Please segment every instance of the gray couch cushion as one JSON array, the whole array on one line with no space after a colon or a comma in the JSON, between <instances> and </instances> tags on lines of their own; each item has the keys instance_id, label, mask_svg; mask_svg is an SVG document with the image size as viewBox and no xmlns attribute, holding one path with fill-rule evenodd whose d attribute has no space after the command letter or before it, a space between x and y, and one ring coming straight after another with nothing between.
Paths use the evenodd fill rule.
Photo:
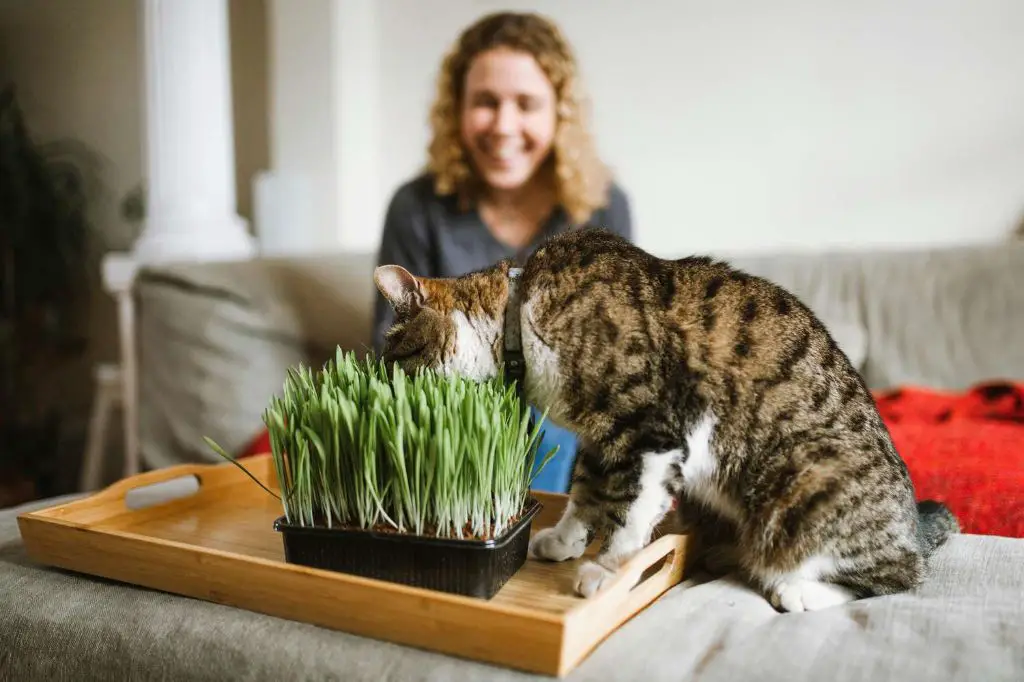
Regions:
<instances>
[{"instance_id":1,"label":"gray couch cushion","mask_svg":"<svg viewBox=\"0 0 1024 682\"><path fill-rule=\"evenodd\" d=\"M940 249L919 254L879 253L862 257L864 318L868 333L869 357L865 369L868 383L878 386L916 385L957 390L984 379L1024 380L1024 242L1006 244Z\"/></svg>"},{"instance_id":2,"label":"gray couch cushion","mask_svg":"<svg viewBox=\"0 0 1024 682\"><path fill-rule=\"evenodd\" d=\"M372 258L364 254L341 254L305 259L261 259L247 262L188 264L149 268L142 273L137 287L140 360L140 451L146 467L157 468L187 461L220 461L202 439L209 436L232 454L247 445L262 428L261 416L271 396L281 391L287 369L302 363L318 366L340 345L344 348L367 349L370 337L372 294Z\"/></svg>"},{"instance_id":3,"label":"gray couch cushion","mask_svg":"<svg viewBox=\"0 0 1024 682\"><path fill-rule=\"evenodd\" d=\"M285 307L270 308L262 303L257 291L242 291L229 283L201 282L164 275L146 276L139 282L140 321L138 339L140 354L139 394L140 398L139 429L141 459L148 468L158 468L188 461L221 461L202 439L209 436L230 452L237 452L255 437L270 396L281 390L285 368L306 360L305 342L297 332L298 324L293 312Z\"/></svg>"},{"instance_id":4,"label":"gray couch cushion","mask_svg":"<svg viewBox=\"0 0 1024 682\"><path fill-rule=\"evenodd\" d=\"M730 260L747 270L769 278L793 291L821 317L874 390L908 384L957 390L986 379L1024 379L1024 241L1001 244L900 251L872 251L737 257Z\"/></svg>"},{"instance_id":5,"label":"gray couch cushion","mask_svg":"<svg viewBox=\"0 0 1024 682\"><path fill-rule=\"evenodd\" d=\"M933 577L918 593L866 600L815 613L778 615L761 596L728 579L677 587L612 635L568 679L575 682L601 682L615 680L730 682L749 679L764 682L907 682L1018 682L1024 679L1024 540L959 535L937 554ZM15 511L0 512L0 679L27 682L34 680L274 680L433 681L546 679L219 605L35 566L27 559L15 524Z\"/></svg>"}]
</instances>

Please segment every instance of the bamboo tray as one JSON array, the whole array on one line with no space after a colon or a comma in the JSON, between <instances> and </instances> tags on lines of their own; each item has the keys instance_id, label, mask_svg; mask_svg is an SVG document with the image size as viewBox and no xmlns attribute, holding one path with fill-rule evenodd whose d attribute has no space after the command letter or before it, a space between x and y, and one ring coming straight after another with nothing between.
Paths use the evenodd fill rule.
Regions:
<instances>
[{"instance_id":1,"label":"bamboo tray","mask_svg":"<svg viewBox=\"0 0 1024 682\"><path fill-rule=\"evenodd\" d=\"M668 525L659 529L663 534L627 564L610 587L590 601L573 595L573 580L578 561L555 563L528 560L522 569L490 600L458 596L285 563L281 535L272 529L273 520L282 513L280 504L231 463L212 465L183 465L130 477L86 498L19 516L19 528L29 556L35 561L52 566L451 655L552 676L564 677L620 626L681 580L687 538ZM185 477L194 477L192 494L141 508L129 508L125 498ZM567 497L535 492L544 507L534 521L534 531L556 523ZM241 460L246 468L270 489L279 490L269 455Z\"/></svg>"}]
</instances>

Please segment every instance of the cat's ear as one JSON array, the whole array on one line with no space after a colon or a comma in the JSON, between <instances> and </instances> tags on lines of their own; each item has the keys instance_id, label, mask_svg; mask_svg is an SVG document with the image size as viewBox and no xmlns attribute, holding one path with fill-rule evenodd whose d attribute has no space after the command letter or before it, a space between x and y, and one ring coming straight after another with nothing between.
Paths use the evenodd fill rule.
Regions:
<instances>
[{"instance_id":1,"label":"cat's ear","mask_svg":"<svg viewBox=\"0 0 1024 682\"><path fill-rule=\"evenodd\" d=\"M399 314L413 314L425 305L425 292L418 278L399 265L385 265L376 267L374 274L374 282L381 293Z\"/></svg>"}]
</instances>

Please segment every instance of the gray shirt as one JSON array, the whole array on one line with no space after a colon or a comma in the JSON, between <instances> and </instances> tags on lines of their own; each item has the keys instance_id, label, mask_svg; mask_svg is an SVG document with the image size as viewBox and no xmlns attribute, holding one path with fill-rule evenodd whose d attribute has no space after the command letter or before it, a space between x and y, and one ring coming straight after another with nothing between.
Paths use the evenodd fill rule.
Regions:
<instances>
[{"instance_id":1,"label":"gray shirt","mask_svg":"<svg viewBox=\"0 0 1024 682\"><path fill-rule=\"evenodd\" d=\"M394 194L387 210L377 264L398 264L414 275L428 277L454 277L488 267L503 259L511 259L520 264L548 238L569 228L571 224L565 210L556 209L530 244L519 250L500 242L489 232L476 209L460 210L455 196L440 196L434 193L432 176L424 174L402 185ZM622 189L613 183L606 206L594 212L583 227L601 227L632 240L632 228L629 201ZM381 352L384 333L393 322L393 311L379 291L376 296L373 345L377 353Z\"/></svg>"}]
</instances>

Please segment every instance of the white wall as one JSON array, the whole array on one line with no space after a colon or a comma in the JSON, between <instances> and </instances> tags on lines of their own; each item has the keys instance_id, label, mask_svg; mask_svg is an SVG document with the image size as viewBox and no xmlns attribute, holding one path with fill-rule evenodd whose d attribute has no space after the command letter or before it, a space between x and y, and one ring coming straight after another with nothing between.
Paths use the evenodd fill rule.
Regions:
<instances>
[{"instance_id":1,"label":"white wall","mask_svg":"<svg viewBox=\"0 0 1024 682\"><path fill-rule=\"evenodd\" d=\"M331 22L334 0L310 0L302 5L301 11L292 11L295 5L287 0L268 0L268 87L270 104L269 151L271 173L255 181L255 230L264 244L273 247L309 250L334 240L334 230L330 226L338 220L334 188L337 170L336 147L336 110L331 88L335 68Z\"/></svg>"},{"instance_id":2,"label":"white wall","mask_svg":"<svg viewBox=\"0 0 1024 682\"><path fill-rule=\"evenodd\" d=\"M421 168L428 137L426 118L441 55L462 27L482 13L499 8L538 8L558 21L576 47L594 106L594 123L601 148L632 198L639 243L665 256L697 251L750 251L930 245L1005 238L1024 212L1024 6L1020 0L915 0L850 2L801 0L706 2L579 0L516 1L450 0L438 4L409 0L377 0L375 16L358 19L375 36L378 61L361 56L380 75L374 83L351 87L344 96L375 104L379 135L370 151L362 141L357 152L373 159L370 175L378 180L360 191L361 205L335 233L339 245L376 244L384 204L395 187ZM361 121L353 117L350 130L339 124L344 134L355 140ZM345 204L345 185L340 186L339 202Z\"/></svg>"}]
</instances>

